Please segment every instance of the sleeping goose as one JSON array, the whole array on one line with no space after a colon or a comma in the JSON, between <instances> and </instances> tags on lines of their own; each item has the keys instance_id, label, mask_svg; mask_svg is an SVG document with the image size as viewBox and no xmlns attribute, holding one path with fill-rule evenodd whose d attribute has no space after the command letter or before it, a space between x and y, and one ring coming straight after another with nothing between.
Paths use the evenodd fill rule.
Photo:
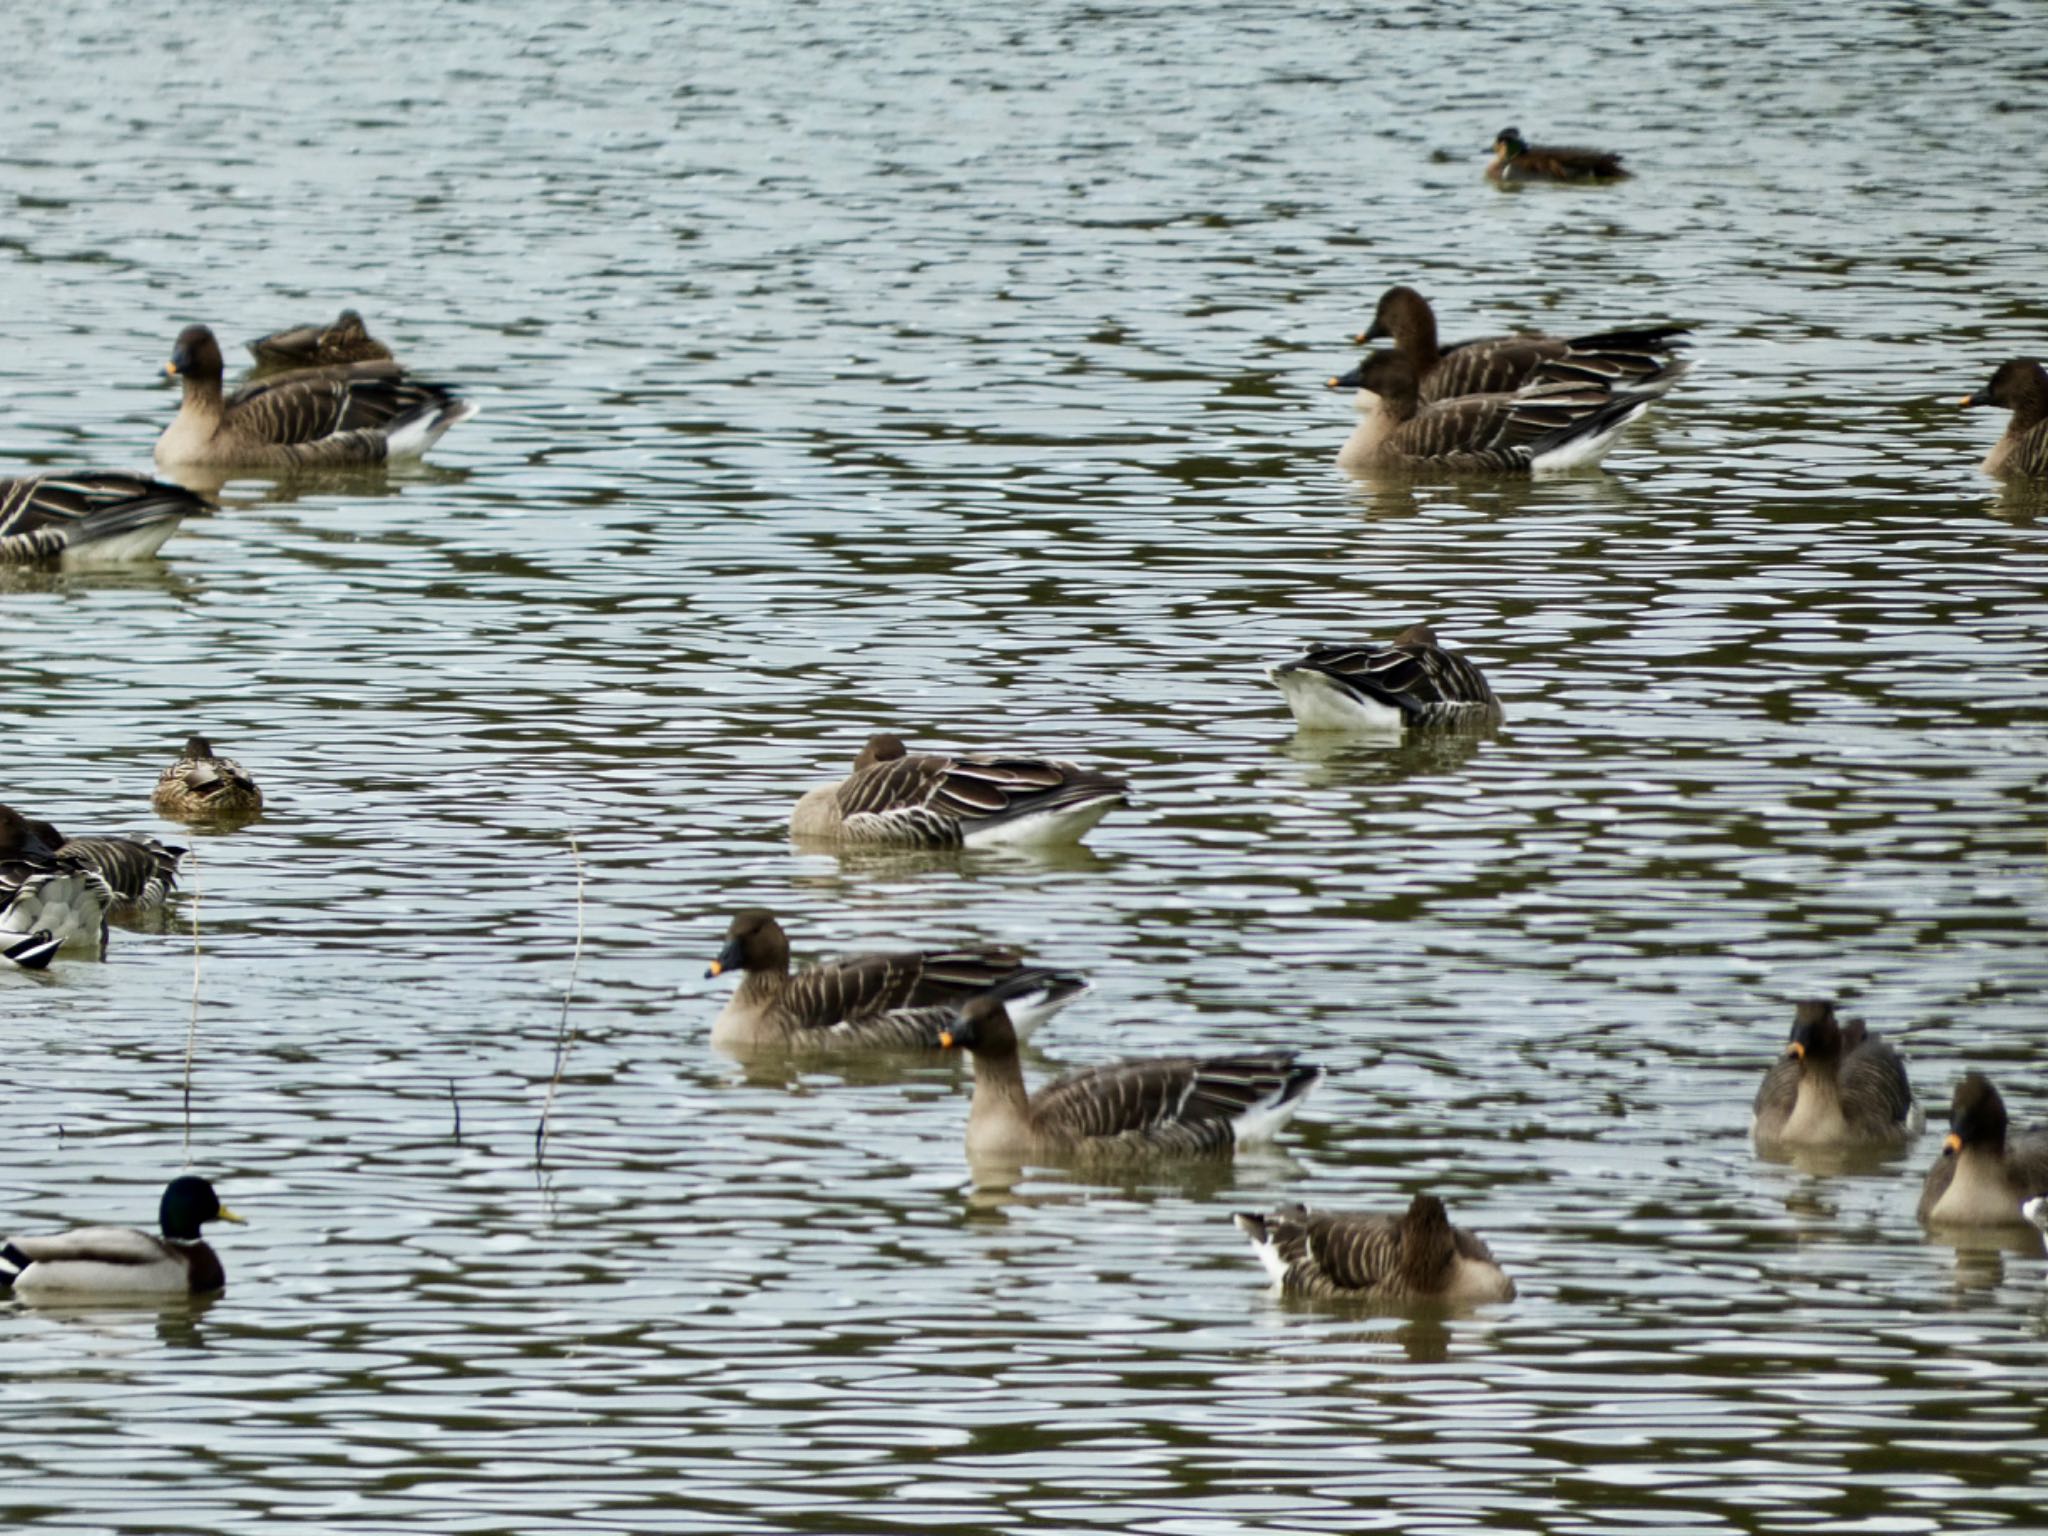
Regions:
<instances>
[{"instance_id":1,"label":"sleeping goose","mask_svg":"<svg viewBox=\"0 0 2048 1536\"><path fill-rule=\"evenodd\" d=\"M176 886L177 866L186 849L148 837L102 836L67 838L49 822L30 820L28 826L58 858L76 858L101 875L114 896L113 915L131 915L162 903Z\"/></svg>"},{"instance_id":2,"label":"sleeping goose","mask_svg":"<svg viewBox=\"0 0 2048 1536\"><path fill-rule=\"evenodd\" d=\"M209 328L194 324L180 333L165 372L184 381L180 412L158 441L155 457L160 464L205 467L291 468L370 464L424 453L449 427L475 414L477 408L445 387L403 377L363 377L315 372L249 384L229 398L223 396L221 351Z\"/></svg>"},{"instance_id":3,"label":"sleeping goose","mask_svg":"<svg viewBox=\"0 0 2048 1536\"><path fill-rule=\"evenodd\" d=\"M1298 724L1307 729L1398 731L1404 728L1485 727L1501 723L1499 703L1477 667L1462 655L1442 650L1429 626L1417 623L1400 633L1388 646L1319 644L1297 659L1267 665L1268 676L1282 691Z\"/></svg>"},{"instance_id":4,"label":"sleeping goose","mask_svg":"<svg viewBox=\"0 0 2048 1536\"><path fill-rule=\"evenodd\" d=\"M49 935L61 948L82 948L103 956L107 939L107 913L117 900L104 878L81 858L61 855L36 832L33 825L12 808L0 804L0 943L9 935Z\"/></svg>"},{"instance_id":5,"label":"sleeping goose","mask_svg":"<svg viewBox=\"0 0 2048 1536\"><path fill-rule=\"evenodd\" d=\"M226 1278L219 1258L201 1236L201 1226L216 1219L240 1224L244 1219L221 1205L213 1186L203 1177L183 1174L166 1187L160 1203L160 1236L129 1228L94 1227L46 1236L15 1237L0 1245L0 1287L30 1300L77 1301L204 1294L222 1289Z\"/></svg>"},{"instance_id":6,"label":"sleeping goose","mask_svg":"<svg viewBox=\"0 0 2048 1536\"><path fill-rule=\"evenodd\" d=\"M391 348L370 336L358 311L345 308L331 324L308 324L277 331L245 343L258 371L297 370L393 359Z\"/></svg>"},{"instance_id":7,"label":"sleeping goose","mask_svg":"<svg viewBox=\"0 0 2048 1536\"><path fill-rule=\"evenodd\" d=\"M1900 1145L1922 1128L1923 1118L1913 1097L1902 1058L1890 1044L1855 1020L1845 1027L1838 1023L1832 1003L1824 999L1798 1002L1786 1050L1766 1074L1754 1100L1753 1138L1761 1146L1836 1147Z\"/></svg>"},{"instance_id":8,"label":"sleeping goose","mask_svg":"<svg viewBox=\"0 0 2048 1536\"><path fill-rule=\"evenodd\" d=\"M29 971L46 971L62 946L48 930L40 930L26 934L0 931L0 969L11 967Z\"/></svg>"},{"instance_id":9,"label":"sleeping goose","mask_svg":"<svg viewBox=\"0 0 2048 1536\"><path fill-rule=\"evenodd\" d=\"M1241 1212L1234 1217L1283 1295L1322 1299L1352 1298L1387 1303L1437 1302L1452 1306L1514 1300L1516 1288L1479 1237L1450 1223L1443 1202L1435 1195L1417 1194L1402 1214L1361 1214L1315 1211L1294 1203L1264 1216Z\"/></svg>"},{"instance_id":10,"label":"sleeping goose","mask_svg":"<svg viewBox=\"0 0 2048 1536\"><path fill-rule=\"evenodd\" d=\"M1923 1224L1954 1226L2007 1226L2023 1223L2022 1204L2048 1193L2048 1132L2036 1131L2009 1137L2007 1112L1995 1087L1980 1072L1966 1072L1954 1092L1949 1133L1941 1155L1926 1176L1916 1215Z\"/></svg>"},{"instance_id":11,"label":"sleeping goose","mask_svg":"<svg viewBox=\"0 0 2048 1536\"><path fill-rule=\"evenodd\" d=\"M1076 973L1026 965L1016 952L997 948L859 954L821 962L792 975L788 940L772 913L751 908L733 916L724 946L707 971L709 977L742 970L744 978L713 1025L712 1043L723 1048L768 1047L836 1052L865 1050L937 1048L939 1031L971 997L990 995L1005 1001L1020 1029L1028 1031L1088 989L1087 980Z\"/></svg>"},{"instance_id":12,"label":"sleeping goose","mask_svg":"<svg viewBox=\"0 0 2048 1536\"><path fill-rule=\"evenodd\" d=\"M190 490L138 475L109 471L84 471L0 480L0 564L54 564L71 567L113 564L152 557L185 517L210 513L210 504Z\"/></svg>"},{"instance_id":13,"label":"sleeping goose","mask_svg":"<svg viewBox=\"0 0 2048 1536\"><path fill-rule=\"evenodd\" d=\"M2037 360L2022 358L2007 361L1998 368L1984 388L1962 399L1964 406L1996 406L2013 412L2006 431L1981 464L1982 473L1997 477L2048 478L2048 373Z\"/></svg>"},{"instance_id":14,"label":"sleeping goose","mask_svg":"<svg viewBox=\"0 0 2048 1536\"><path fill-rule=\"evenodd\" d=\"M1128 785L1118 777L1060 760L993 754L908 754L902 741L891 734L872 735L845 781L807 791L792 810L791 835L797 838L883 846L929 848L1078 841L1114 805L1127 803Z\"/></svg>"},{"instance_id":15,"label":"sleeping goose","mask_svg":"<svg viewBox=\"0 0 2048 1536\"><path fill-rule=\"evenodd\" d=\"M1014 1028L1002 1001L985 995L967 1002L955 1023L939 1035L940 1046L971 1051L975 1084L965 1136L970 1162L1026 1163L1137 1157L1156 1154L1188 1156L1228 1155L1239 1144L1268 1139L1294 1114L1304 1096L1327 1075L1321 1066L1298 1064L1295 1051L1284 1050L1209 1058L1177 1057L1121 1061L1068 1074L1033 1094L1026 1090Z\"/></svg>"},{"instance_id":16,"label":"sleeping goose","mask_svg":"<svg viewBox=\"0 0 2048 1536\"><path fill-rule=\"evenodd\" d=\"M1485 171L1488 179L1509 184L1534 181L1595 183L1626 179L1632 174L1621 166L1621 154L1570 146L1529 145L1514 126L1501 130L1490 149L1494 157Z\"/></svg>"},{"instance_id":17,"label":"sleeping goose","mask_svg":"<svg viewBox=\"0 0 2048 1536\"><path fill-rule=\"evenodd\" d=\"M152 798L153 807L164 816L189 822L242 820L258 814L264 801L259 787L234 759L217 756L206 736L189 736L182 756L162 772Z\"/></svg>"}]
</instances>

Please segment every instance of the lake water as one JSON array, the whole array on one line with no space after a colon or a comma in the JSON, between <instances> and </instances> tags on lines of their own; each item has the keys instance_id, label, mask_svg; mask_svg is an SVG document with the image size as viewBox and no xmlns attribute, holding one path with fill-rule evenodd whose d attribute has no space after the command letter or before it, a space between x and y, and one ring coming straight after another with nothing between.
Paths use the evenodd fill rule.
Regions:
<instances>
[{"instance_id":1,"label":"lake water","mask_svg":"<svg viewBox=\"0 0 2048 1536\"><path fill-rule=\"evenodd\" d=\"M1960 1072L1989 1071L2021 1123L2048 1121L2048 543L2043 502L1975 474L2003 420L1955 407L2003 358L2044 349L2039 10L1597 4L1519 9L900 5L93 4L17 14L0 285L6 464L142 467L175 402L157 374L184 323L239 339L353 305L418 368L482 404L420 467L307 482L231 481L222 508L134 573L0 579L12 803L80 831L148 830L194 846L174 933L117 932L109 958L0 980L10 1064L0 1227L143 1220L188 1154L251 1224L219 1231L226 1295L164 1312L0 1310L11 1410L0 1424L0 1512L13 1527L130 1532L875 1530L1925 1532L2048 1529L2048 1260L2029 1242L1955 1249L1912 1219ZM1228 1169L970 1187L961 1062L793 1068L714 1054L707 1033L729 983L701 979L734 907L780 911L799 956L904 943L1015 942L1096 982L1027 1053L1031 1076L1125 1055L1293 1044L1334 1072L1275 1150ZM1449 333L1692 320L1698 368L1593 474L1530 484L1356 484L1333 470L1350 403L1324 390L1386 285L1429 293ZM787 807L883 727L923 744L1051 749L1127 772L1139 802L1058 858L833 858L786 842ZM1522 1298L1463 1318L1381 1316L1276 1302L1228 1213L1279 1199L1392 1209L1427 1188L1491 1241ZM1748 1101L1805 995L1832 995L1902 1041L1931 1125L1907 1155L1845 1176L1758 1161ZM1384 636L1423 618L1488 669L1508 718L1489 740L1346 748L1299 737L1259 667L1311 636ZM199 728L258 774L269 809L232 836L177 832L148 813L154 775ZM1615 188L1498 192L1480 172L1504 124L1626 151L1639 177ZM533 1153L574 977L544 1165Z\"/></svg>"}]
</instances>

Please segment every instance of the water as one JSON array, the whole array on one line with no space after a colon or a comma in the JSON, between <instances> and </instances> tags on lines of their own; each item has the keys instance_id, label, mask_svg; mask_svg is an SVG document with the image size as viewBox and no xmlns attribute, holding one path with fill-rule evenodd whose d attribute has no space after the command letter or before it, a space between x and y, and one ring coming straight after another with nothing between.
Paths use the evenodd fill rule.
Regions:
<instances>
[{"instance_id":1,"label":"water","mask_svg":"<svg viewBox=\"0 0 2048 1536\"><path fill-rule=\"evenodd\" d=\"M265 784L266 817L226 838L194 832L178 933L117 933L111 957L0 986L11 1056L6 1226L145 1219L188 1147L180 1086L192 1051L191 1157L252 1222L219 1235L231 1286L213 1305L153 1312L0 1311L13 1408L0 1431L10 1524L72 1530L811 1531L928 1527L1152 1532L2043 1529L2047 1305L2039 1247L1932 1242L1911 1216L1959 1072L1991 1072L2022 1123L2041 1119L2048 579L2039 502L1974 474L2001 423L1953 406L2006 356L2041 350L2037 17L2025 6L1833 16L1777 3L1716 16L1673 5L1313 14L1268 7L418 7L367 0L309 30L303 7L90 5L18 18L1 317L8 463L141 466L174 404L154 378L180 326L206 320L229 341L354 305L418 367L484 404L421 468L284 485L243 478L140 573L4 577L12 802L81 831L155 830L147 793L187 731L205 728ZM1271 1156L1108 1183L1043 1173L1005 1196L968 1187L961 1069L734 1063L706 1044L726 984L700 980L733 907L774 906L801 956L900 942L1011 941L1096 979L1028 1055L1031 1075L1128 1054L1294 1043L1336 1073ZM1535 485L1354 485L1330 468L1350 416L1321 385L1392 281L1430 293L1449 332L1695 320L1697 371L1591 475ZM884 726L928 744L1050 747L1128 772L1141 801L1060 859L840 858L790 849L786 808ZM1275 1302L1227 1213L1280 1198L1388 1208L1427 1187L1494 1244L1522 1299L1465 1319L1379 1317ZM1907 1156L1841 1177L1755 1159L1748 1102L1801 996L1821 993L1901 1037L1933 1125ZM1258 667L1312 635L1388 634L1424 618L1487 666L1509 718L1491 740L1345 749L1298 739ZM1626 150L1640 177L1615 189L1500 194L1479 173L1505 123ZM532 1159L575 952L578 858L585 934L544 1170ZM191 1028L193 903L204 947Z\"/></svg>"}]
</instances>

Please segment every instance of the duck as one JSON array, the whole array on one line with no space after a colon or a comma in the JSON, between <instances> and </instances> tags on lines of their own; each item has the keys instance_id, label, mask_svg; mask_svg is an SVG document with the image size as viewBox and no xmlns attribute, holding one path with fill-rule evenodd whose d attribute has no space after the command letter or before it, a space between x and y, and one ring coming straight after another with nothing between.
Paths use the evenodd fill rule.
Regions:
<instances>
[{"instance_id":1,"label":"duck","mask_svg":"<svg viewBox=\"0 0 2048 1536\"><path fill-rule=\"evenodd\" d=\"M0 565L99 567L151 558L187 517L210 514L212 505L193 491L144 476L116 471L86 470L0 480Z\"/></svg>"},{"instance_id":2,"label":"duck","mask_svg":"<svg viewBox=\"0 0 2048 1536\"><path fill-rule=\"evenodd\" d=\"M1921 1130L1925 1119L1913 1097L1904 1063L1896 1049L1857 1020L1841 1025L1830 1000L1814 999L1798 1002L1786 1050L1765 1075L1754 1099L1752 1135L1758 1146L1857 1147L1900 1145Z\"/></svg>"},{"instance_id":3,"label":"duck","mask_svg":"<svg viewBox=\"0 0 2048 1536\"><path fill-rule=\"evenodd\" d=\"M126 917L162 904L176 885L178 863L187 850L147 836L92 836L69 839L50 822L30 819L27 825L59 859L75 858L99 873L114 897L110 915Z\"/></svg>"},{"instance_id":4,"label":"duck","mask_svg":"<svg viewBox=\"0 0 2048 1536\"><path fill-rule=\"evenodd\" d=\"M131 1228L91 1227L54 1235L15 1237L0 1245L0 1287L26 1299L72 1301L209 1294L223 1288L226 1276L219 1257L201 1235L202 1225L215 1220L241 1224L245 1219L222 1205L212 1184L200 1175L181 1175L168 1184L159 1203L159 1236Z\"/></svg>"},{"instance_id":5,"label":"duck","mask_svg":"<svg viewBox=\"0 0 2048 1536\"><path fill-rule=\"evenodd\" d=\"M1026 1090L1014 1026L1002 1000L985 994L969 1000L938 1038L942 1049L967 1049L973 1058L974 1089L965 1133L969 1162L1054 1163L1153 1156L1208 1157L1229 1155L1240 1145L1267 1140L1296 1113L1306 1095L1327 1076L1325 1067L1301 1062L1293 1049L1204 1058L1185 1056L1121 1061L1073 1072L1031 1094Z\"/></svg>"},{"instance_id":6,"label":"duck","mask_svg":"<svg viewBox=\"0 0 2048 1536\"><path fill-rule=\"evenodd\" d=\"M1076 973L1029 965L1013 949L985 948L859 954L821 962L791 974L789 942L775 915L763 908L742 909L731 920L723 947L707 969L707 978L738 970L744 977L714 1024L711 1043L724 1049L773 1047L834 1052L897 1049L936 1049L938 1034L968 999L985 994L1003 999L1020 1031L1028 1031L1089 989L1088 979Z\"/></svg>"},{"instance_id":7,"label":"duck","mask_svg":"<svg viewBox=\"0 0 2048 1536\"><path fill-rule=\"evenodd\" d=\"M1965 407L2001 407L2012 412L2006 431L1981 464L1982 473L1998 478L2048 479L2048 372L2038 360L2017 357L2001 364L1985 387L1961 399Z\"/></svg>"},{"instance_id":8,"label":"duck","mask_svg":"<svg viewBox=\"0 0 2048 1536\"><path fill-rule=\"evenodd\" d=\"M107 916L118 900L105 879L83 859L59 854L16 809L0 804L0 941L14 946L5 936L48 937L60 948L79 948L104 956L107 940ZM26 953L32 958L39 952L33 945Z\"/></svg>"},{"instance_id":9,"label":"duck","mask_svg":"<svg viewBox=\"0 0 2048 1536\"><path fill-rule=\"evenodd\" d=\"M258 373L279 370L298 370L394 360L392 349L369 334L359 312L347 307L329 324L312 323L275 331L245 343Z\"/></svg>"},{"instance_id":10,"label":"duck","mask_svg":"<svg viewBox=\"0 0 2048 1536\"><path fill-rule=\"evenodd\" d=\"M1508 184L1536 181L1588 183L1609 182L1629 178L1632 173L1622 167L1622 154L1578 147L1529 145L1515 126L1500 130L1491 147L1493 158L1486 170L1487 179Z\"/></svg>"},{"instance_id":11,"label":"duck","mask_svg":"<svg viewBox=\"0 0 2048 1536\"><path fill-rule=\"evenodd\" d=\"M1237 1213L1234 1217L1283 1296L1319 1299L1357 1299L1391 1304L1434 1303L1457 1306L1512 1301L1517 1288L1479 1237L1450 1223L1443 1201L1433 1194L1416 1194L1404 1213L1348 1213L1312 1210L1298 1203L1282 1206L1268 1214Z\"/></svg>"},{"instance_id":12,"label":"duck","mask_svg":"<svg viewBox=\"0 0 2048 1536\"><path fill-rule=\"evenodd\" d=\"M152 797L153 808L168 818L192 822L246 820L262 811L263 798L260 788L235 759L217 755L207 736L190 735L180 758L161 773Z\"/></svg>"},{"instance_id":13,"label":"duck","mask_svg":"<svg viewBox=\"0 0 2048 1536\"><path fill-rule=\"evenodd\" d=\"M2048 1194L2048 1132L2036 1131L2010 1136L2006 1108L1994 1085L1982 1074L1971 1070L1959 1081L1952 1099L1950 1128L1940 1156L1926 1175L1917 1210L1918 1220L1925 1225L1978 1227L2018 1225L2025 1220L2021 1210L2027 1201Z\"/></svg>"},{"instance_id":14,"label":"duck","mask_svg":"<svg viewBox=\"0 0 2048 1536\"><path fill-rule=\"evenodd\" d=\"M1691 368L1691 360L1677 355L1688 345L1689 326L1669 323L1621 328L1568 338L1538 333L1515 333L1474 338L1444 346L1439 344L1436 317L1427 299L1413 287L1398 284L1381 294L1371 324L1355 338L1359 344L1388 339L1414 370L1423 404L1466 395L1511 392L1533 383L1591 383L1654 397L1667 393ZM1342 376L1329 382L1338 388L1345 382Z\"/></svg>"},{"instance_id":15,"label":"duck","mask_svg":"<svg viewBox=\"0 0 2048 1536\"><path fill-rule=\"evenodd\" d=\"M790 834L797 839L907 848L946 848L1074 842L1083 837L1114 806L1128 803L1128 783L1119 777L1062 760L990 753L909 753L899 736L883 733L869 737L846 780L807 791L791 813Z\"/></svg>"},{"instance_id":16,"label":"duck","mask_svg":"<svg viewBox=\"0 0 2048 1536\"><path fill-rule=\"evenodd\" d=\"M248 384L230 397L223 396L221 352L212 332L201 324L181 331L164 373L184 380L181 410L156 444L156 461L165 466L286 469L375 463L423 454L452 426L476 413L477 408L443 386L408 378L335 376L319 371Z\"/></svg>"},{"instance_id":17,"label":"duck","mask_svg":"<svg viewBox=\"0 0 2048 1536\"><path fill-rule=\"evenodd\" d=\"M1305 729L1399 731L1406 728L1489 727L1501 723L1502 709L1482 673L1466 656L1443 649L1430 626L1419 623L1407 627L1388 644L1316 644L1299 658L1267 665L1268 676L1282 692L1297 723Z\"/></svg>"}]
</instances>

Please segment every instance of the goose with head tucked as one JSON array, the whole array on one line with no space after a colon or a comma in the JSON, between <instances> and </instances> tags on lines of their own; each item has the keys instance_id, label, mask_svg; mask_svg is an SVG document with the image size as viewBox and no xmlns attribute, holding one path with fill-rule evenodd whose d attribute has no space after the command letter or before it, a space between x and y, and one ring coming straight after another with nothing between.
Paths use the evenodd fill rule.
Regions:
<instances>
[{"instance_id":1,"label":"goose with head tucked","mask_svg":"<svg viewBox=\"0 0 2048 1536\"><path fill-rule=\"evenodd\" d=\"M1513 1300L1517 1289L1478 1236L1451 1224L1441 1198L1417 1193L1404 1213L1366 1214L1311 1210L1297 1203L1266 1214L1238 1213L1234 1218L1283 1295L1317 1299L1354 1299L1390 1304L1434 1303L1454 1307Z\"/></svg>"},{"instance_id":2,"label":"goose with head tucked","mask_svg":"<svg viewBox=\"0 0 2048 1536\"><path fill-rule=\"evenodd\" d=\"M67 568L112 565L151 557L187 517L209 514L212 508L204 498L187 489L138 475L112 471L79 471L0 480L0 565L60 565Z\"/></svg>"},{"instance_id":3,"label":"goose with head tucked","mask_svg":"<svg viewBox=\"0 0 2048 1536\"><path fill-rule=\"evenodd\" d=\"M1294 660L1269 664L1267 674L1282 692L1298 724L1305 729L1394 732L1406 729L1489 728L1502 722L1501 707L1479 668L1463 655L1442 649L1431 627L1418 623L1401 632L1388 645L1319 643Z\"/></svg>"},{"instance_id":4,"label":"goose with head tucked","mask_svg":"<svg viewBox=\"0 0 2048 1536\"><path fill-rule=\"evenodd\" d=\"M11 807L0 804L0 944L16 947L11 935L34 939L45 935L61 948L80 949L104 956L107 941L107 916L118 900L103 876L82 858L63 854L32 823ZM23 951L32 960L14 962L34 970L41 946L33 945Z\"/></svg>"},{"instance_id":5,"label":"goose with head tucked","mask_svg":"<svg viewBox=\"0 0 2048 1536\"><path fill-rule=\"evenodd\" d=\"M245 343L259 372L331 367L394 359L390 347L370 335L359 312L345 308L333 322L325 324L313 323L280 330Z\"/></svg>"},{"instance_id":6,"label":"goose with head tucked","mask_svg":"<svg viewBox=\"0 0 2048 1536\"><path fill-rule=\"evenodd\" d=\"M1840 1025L1831 1001L1817 999L1798 1002L1786 1050L1766 1074L1754 1099L1752 1134L1759 1147L1877 1147L1901 1145L1921 1130L1925 1119L1914 1100L1903 1060L1895 1048L1856 1019Z\"/></svg>"},{"instance_id":7,"label":"goose with head tucked","mask_svg":"<svg viewBox=\"0 0 2048 1536\"><path fill-rule=\"evenodd\" d=\"M109 912L116 916L131 916L162 904L176 887L178 862L187 850L147 836L93 836L68 838L48 821L32 820L27 824L59 858L76 858L99 874L115 898Z\"/></svg>"},{"instance_id":8,"label":"goose with head tucked","mask_svg":"<svg viewBox=\"0 0 2048 1536\"><path fill-rule=\"evenodd\" d=\"M2048 1194L2048 1131L2011 1134L2006 1109L1996 1088L1982 1073L1967 1072L1954 1090L1949 1133L1944 1140L1942 1153L1926 1175L1917 1210L1918 1219L1926 1225L1970 1227L2013 1226L2026 1221L2021 1209L2028 1200Z\"/></svg>"},{"instance_id":9,"label":"goose with head tucked","mask_svg":"<svg viewBox=\"0 0 2048 1536\"><path fill-rule=\"evenodd\" d=\"M1491 147L1493 157L1486 170L1487 179L1506 184L1537 182L1601 183L1626 179L1632 174L1622 166L1622 154L1583 147L1532 145L1526 142L1517 127L1501 129Z\"/></svg>"},{"instance_id":10,"label":"goose with head tucked","mask_svg":"<svg viewBox=\"0 0 2048 1536\"><path fill-rule=\"evenodd\" d=\"M1984 474L2000 478L2048 479L2048 371L2035 359L2021 358L2002 363L1985 387L1961 400L1966 407L2000 407L2012 412L2005 433L1979 466Z\"/></svg>"},{"instance_id":11,"label":"goose with head tucked","mask_svg":"<svg viewBox=\"0 0 2048 1536\"><path fill-rule=\"evenodd\" d=\"M160 815L188 822L243 821L261 812L263 801L261 790L236 760L216 754L207 736L195 735L189 737L181 757L161 773L151 801Z\"/></svg>"},{"instance_id":12,"label":"goose with head tucked","mask_svg":"<svg viewBox=\"0 0 2048 1536\"><path fill-rule=\"evenodd\" d=\"M159 1203L159 1235L129 1228L85 1228L54 1235L13 1237L0 1246L0 1286L27 1300L73 1303L209 1294L225 1285L223 1264L200 1232L209 1221L243 1222L243 1218L221 1205L212 1184L202 1176L182 1175L168 1184Z\"/></svg>"}]
</instances>

